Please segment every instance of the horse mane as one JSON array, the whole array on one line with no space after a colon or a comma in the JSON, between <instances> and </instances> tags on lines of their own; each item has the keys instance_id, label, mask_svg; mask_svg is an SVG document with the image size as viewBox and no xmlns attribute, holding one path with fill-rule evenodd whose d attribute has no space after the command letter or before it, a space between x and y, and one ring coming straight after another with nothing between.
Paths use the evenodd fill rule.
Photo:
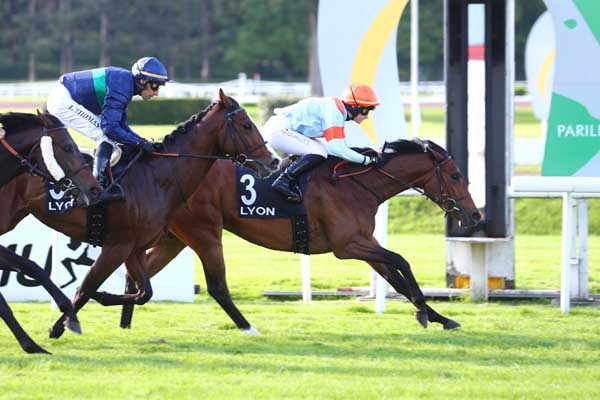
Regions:
<instances>
[{"instance_id":1,"label":"horse mane","mask_svg":"<svg viewBox=\"0 0 600 400\"><path fill-rule=\"evenodd\" d=\"M389 142L386 141L381 151L381 156L384 164L396 156L406 154L414 154L430 152L437 152L444 156L444 158L449 158L449 153L444 148L432 141L428 140L424 140L417 138L410 139L412 140L400 139ZM375 151L371 148L353 148L356 152L363 154L373 153Z\"/></svg>"},{"instance_id":2,"label":"horse mane","mask_svg":"<svg viewBox=\"0 0 600 400\"><path fill-rule=\"evenodd\" d=\"M410 140L401 139L390 142L385 142L382 151L382 155L384 163L397 155L422 153L431 152L437 152L444 156L444 158L449 158L449 153L444 148L432 141L428 140L423 140L418 138L414 138Z\"/></svg>"},{"instance_id":3,"label":"horse mane","mask_svg":"<svg viewBox=\"0 0 600 400\"><path fill-rule=\"evenodd\" d=\"M173 141L178 136L183 135L187 133L199 122L205 117L207 113L219 103L219 101L215 101L210 104L204 109L198 113L193 115L187 120L181 123L169 134L164 137L163 140L165 142ZM229 97L230 101L237 107L239 105L235 99Z\"/></svg>"}]
</instances>

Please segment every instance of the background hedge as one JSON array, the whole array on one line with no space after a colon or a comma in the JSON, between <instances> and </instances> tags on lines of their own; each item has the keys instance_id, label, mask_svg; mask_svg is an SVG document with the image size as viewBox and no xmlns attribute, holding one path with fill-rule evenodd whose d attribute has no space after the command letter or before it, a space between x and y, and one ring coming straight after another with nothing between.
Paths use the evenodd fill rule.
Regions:
<instances>
[{"instance_id":1,"label":"background hedge","mask_svg":"<svg viewBox=\"0 0 600 400\"><path fill-rule=\"evenodd\" d=\"M445 229L445 223L441 209L431 201L423 197L397 197L390 199L389 211L388 232L393 233L430 233L443 234ZM562 221L562 199L522 199L515 199L515 229L517 234L546 235L556 235L561 233ZM600 199L588 199L588 223L590 235L600 235Z\"/></svg>"},{"instance_id":2,"label":"background hedge","mask_svg":"<svg viewBox=\"0 0 600 400\"><path fill-rule=\"evenodd\" d=\"M178 124L187 120L193 115L201 111L211 103L213 99L205 98L194 98L192 99L154 99L151 101L141 101L137 100L130 103L128 109L128 120L130 125L167 125Z\"/></svg>"}]
</instances>

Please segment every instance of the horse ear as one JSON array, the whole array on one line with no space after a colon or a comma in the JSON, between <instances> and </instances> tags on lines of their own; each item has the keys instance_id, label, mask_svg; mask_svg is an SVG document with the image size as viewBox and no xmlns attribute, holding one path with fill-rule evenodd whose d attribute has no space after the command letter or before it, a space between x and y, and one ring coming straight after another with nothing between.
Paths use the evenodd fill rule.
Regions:
<instances>
[{"instance_id":1,"label":"horse ear","mask_svg":"<svg viewBox=\"0 0 600 400\"><path fill-rule=\"evenodd\" d=\"M230 108L231 106L231 102L228 96L226 96L224 92L221 87L219 90L219 96L221 104L226 108Z\"/></svg>"},{"instance_id":2,"label":"horse ear","mask_svg":"<svg viewBox=\"0 0 600 400\"><path fill-rule=\"evenodd\" d=\"M438 162L442 162L446 160L447 159L446 155L433 148L432 146L428 146L427 149L433 156L436 161Z\"/></svg>"},{"instance_id":3,"label":"horse ear","mask_svg":"<svg viewBox=\"0 0 600 400\"><path fill-rule=\"evenodd\" d=\"M47 117L44 113L41 113L39 109L36 109L36 111L38 119L43 126L48 126L49 122L49 121Z\"/></svg>"}]
</instances>

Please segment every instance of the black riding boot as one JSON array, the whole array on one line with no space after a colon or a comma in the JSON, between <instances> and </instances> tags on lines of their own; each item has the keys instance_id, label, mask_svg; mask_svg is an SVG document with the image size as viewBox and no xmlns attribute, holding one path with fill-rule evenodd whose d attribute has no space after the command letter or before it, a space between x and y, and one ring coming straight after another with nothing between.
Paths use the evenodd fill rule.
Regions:
<instances>
[{"instance_id":1,"label":"black riding boot","mask_svg":"<svg viewBox=\"0 0 600 400\"><path fill-rule=\"evenodd\" d=\"M106 189L111 183L108 178L107 169L113 150L113 146L107 142L102 142L97 149L95 163L94 174L97 178L99 183L102 188ZM120 184L114 183L109 189L103 191L100 197L100 201L120 200L124 198L124 194Z\"/></svg>"},{"instance_id":2,"label":"black riding boot","mask_svg":"<svg viewBox=\"0 0 600 400\"><path fill-rule=\"evenodd\" d=\"M318 154L308 154L303 156L291 164L272 184L273 189L285 197L289 202L298 203L302 202L302 195L301 191L297 185L296 179L303 173L308 171L326 159Z\"/></svg>"}]
</instances>

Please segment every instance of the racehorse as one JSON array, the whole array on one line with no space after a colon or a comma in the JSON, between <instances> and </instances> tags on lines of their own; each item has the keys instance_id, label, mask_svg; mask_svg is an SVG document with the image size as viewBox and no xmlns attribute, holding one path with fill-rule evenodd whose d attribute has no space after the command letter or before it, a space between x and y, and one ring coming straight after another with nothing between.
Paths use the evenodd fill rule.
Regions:
<instances>
[{"instance_id":1,"label":"racehorse","mask_svg":"<svg viewBox=\"0 0 600 400\"><path fill-rule=\"evenodd\" d=\"M152 290L145 266L145 250L155 244L167 230L167 226L175 213L198 188L202 180L217 158L227 158L245 162L262 177L266 177L277 169L279 158L269 151L260 133L244 109L233 99L227 96L220 90L218 100L176 128L174 132L164 138L162 145L164 152L154 153L152 157L145 156L131 166L120 182L125 190L125 201L107 203L106 233L101 253L85 277L73 300L75 312L82 308L91 297L103 305L123 304L131 302L142 305L152 297ZM86 211L78 207L63 214L49 214L44 206L44 189L30 180L20 180L19 185L0 190L0 199L24 197L12 210L0 210L0 233L14 225L28 213L52 228L80 241L87 241L87 224ZM123 261L137 286L137 293L118 296L96 290ZM59 338L64 331L62 323L67 316L63 314L50 330L50 337ZM210 186L209 180L202 188Z\"/></svg>"},{"instance_id":2,"label":"racehorse","mask_svg":"<svg viewBox=\"0 0 600 400\"><path fill-rule=\"evenodd\" d=\"M78 192L78 198L86 205L98 198L100 191L95 179L87 168L85 161L68 132L57 119L49 114L39 114L9 113L0 115L0 122L5 129L0 128L0 185L15 185L14 179L19 175L23 176L41 186L45 187L45 181L58 181L58 186L69 191ZM0 269L21 272L39 281L52 297L61 311L67 315L66 324L69 329L77 333L81 333L80 325L70 301L50 279L45 271L36 264L0 245ZM4 298L0 292L0 315L18 341L23 350L29 353L49 353L30 338L16 320ZM6 210L14 210L15 201L2 200L2 208Z\"/></svg>"},{"instance_id":3,"label":"racehorse","mask_svg":"<svg viewBox=\"0 0 600 400\"><path fill-rule=\"evenodd\" d=\"M365 167L344 162L334 165L328 160L312 173L304 198L308 216L310 238L309 247L312 254L332 252L339 259L356 259L365 261L392 285L397 292L402 294L417 307L416 319L425 328L428 321L442 324L445 329L459 328L460 324L439 314L426 304L423 294L413 275L409 263L400 255L380 246L373 236L376 213L380 204L406 189L415 188L439 205L445 213L459 220L462 226L474 226L482 218L468 191L467 182L446 150L432 142L399 140L384 145L381 163L374 167ZM222 246L222 228L227 230L250 242L273 250L294 251L290 220L284 219L252 219L240 217L236 187L236 168L226 163L216 162L205 179L215 183L208 188L196 191L176 216L170 229L173 235L165 238L148 252L149 275L154 276L186 246L192 247L202 262L208 291L239 328L251 333L255 331L234 304L228 290ZM123 311L121 326L129 328L134 305L126 305Z\"/></svg>"}]
</instances>

